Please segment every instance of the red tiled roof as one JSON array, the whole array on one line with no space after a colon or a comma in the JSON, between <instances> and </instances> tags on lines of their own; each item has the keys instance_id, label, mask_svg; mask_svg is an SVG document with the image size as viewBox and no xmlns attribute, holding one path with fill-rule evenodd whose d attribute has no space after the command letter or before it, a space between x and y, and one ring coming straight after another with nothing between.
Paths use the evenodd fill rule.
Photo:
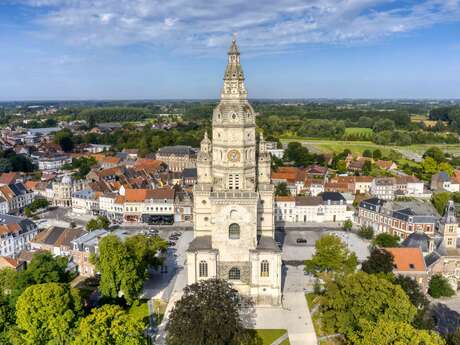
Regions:
<instances>
[{"instance_id":1,"label":"red tiled roof","mask_svg":"<svg viewBox=\"0 0 460 345\"><path fill-rule=\"evenodd\" d=\"M420 248L405 248L385 248L385 250L392 254L394 258L395 271L406 271L422 272L426 271L426 267L422 252Z\"/></svg>"},{"instance_id":2,"label":"red tiled roof","mask_svg":"<svg viewBox=\"0 0 460 345\"><path fill-rule=\"evenodd\" d=\"M19 175L17 172L10 172L8 173L2 173L0 176L0 184L6 184L6 185L14 183Z\"/></svg>"}]
</instances>

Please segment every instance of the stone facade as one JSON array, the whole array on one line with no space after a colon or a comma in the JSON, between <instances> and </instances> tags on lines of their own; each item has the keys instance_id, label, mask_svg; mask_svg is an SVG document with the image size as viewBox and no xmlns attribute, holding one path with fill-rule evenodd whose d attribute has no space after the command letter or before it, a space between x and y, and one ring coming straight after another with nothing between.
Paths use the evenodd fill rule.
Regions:
<instances>
[{"instance_id":1,"label":"stone facade","mask_svg":"<svg viewBox=\"0 0 460 345\"><path fill-rule=\"evenodd\" d=\"M281 252L274 240L274 188L270 180L270 157L262 134L256 146L256 130L255 113L248 101L238 47L233 40L228 55L228 63L225 73L220 103L214 109L212 121L212 142L205 133L197 159L197 183L194 187L194 207L193 211L194 231L194 238L187 253L188 284L192 284L202 279L216 277L228 279L240 293L251 297L258 303L279 304L281 299Z\"/></svg>"}]
</instances>

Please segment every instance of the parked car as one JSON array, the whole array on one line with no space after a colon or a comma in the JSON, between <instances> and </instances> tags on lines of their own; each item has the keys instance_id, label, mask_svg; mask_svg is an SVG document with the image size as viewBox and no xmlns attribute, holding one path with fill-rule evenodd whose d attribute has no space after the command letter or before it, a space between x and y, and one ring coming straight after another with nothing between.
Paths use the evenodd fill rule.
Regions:
<instances>
[{"instance_id":1,"label":"parked car","mask_svg":"<svg viewBox=\"0 0 460 345\"><path fill-rule=\"evenodd\" d=\"M297 238L296 241L297 244L306 244L307 242L307 240L303 238Z\"/></svg>"}]
</instances>

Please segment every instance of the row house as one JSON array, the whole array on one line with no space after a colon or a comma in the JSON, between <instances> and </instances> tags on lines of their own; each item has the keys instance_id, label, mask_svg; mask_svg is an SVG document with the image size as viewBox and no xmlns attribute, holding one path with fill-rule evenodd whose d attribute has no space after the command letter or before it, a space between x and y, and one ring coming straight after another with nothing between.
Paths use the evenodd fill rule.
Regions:
<instances>
[{"instance_id":1,"label":"row house","mask_svg":"<svg viewBox=\"0 0 460 345\"><path fill-rule=\"evenodd\" d=\"M392 201L376 198L372 198L361 201L358 208L357 223L364 226L371 226L377 233L388 233L399 236L401 238L405 238L414 232L423 232L429 236L433 236L435 232L435 228L439 215L433 207L430 202L420 200L403 202Z\"/></svg>"},{"instance_id":2,"label":"row house","mask_svg":"<svg viewBox=\"0 0 460 345\"><path fill-rule=\"evenodd\" d=\"M196 167L197 150L190 146L178 145L176 146L166 146L159 149L156 154L155 158L166 163L171 171L178 172L182 172L186 168L192 168Z\"/></svg>"},{"instance_id":3,"label":"row house","mask_svg":"<svg viewBox=\"0 0 460 345\"><path fill-rule=\"evenodd\" d=\"M102 194L101 192L95 192L90 189L82 189L82 190L72 193L71 200L72 212L78 214L87 214L94 215L99 214L99 199Z\"/></svg>"},{"instance_id":4,"label":"row house","mask_svg":"<svg viewBox=\"0 0 460 345\"><path fill-rule=\"evenodd\" d=\"M72 164L72 158L65 154L56 154L46 153L38 152L40 153L35 153L31 155L32 160L38 165L39 170L44 171L55 171L59 170L66 164Z\"/></svg>"},{"instance_id":5,"label":"row house","mask_svg":"<svg viewBox=\"0 0 460 345\"><path fill-rule=\"evenodd\" d=\"M71 257L72 243L73 240L82 236L88 232L82 228L67 228L55 226L51 227L42 231L35 236L30 242L30 247L32 251L47 251L56 256L62 256Z\"/></svg>"},{"instance_id":6,"label":"row house","mask_svg":"<svg viewBox=\"0 0 460 345\"><path fill-rule=\"evenodd\" d=\"M124 196L124 204L123 213L124 221L129 222L160 223L168 223L172 224L174 221L175 208L174 207L174 190L168 187L156 189L126 189L121 196Z\"/></svg>"},{"instance_id":7,"label":"row house","mask_svg":"<svg viewBox=\"0 0 460 345\"><path fill-rule=\"evenodd\" d=\"M368 194L371 189L372 182L374 178L370 176L338 176L330 180L330 182L339 184L337 186L342 186L347 185L346 192L350 192L354 194L358 193L361 194Z\"/></svg>"},{"instance_id":8,"label":"row house","mask_svg":"<svg viewBox=\"0 0 460 345\"><path fill-rule=\"evenodd\" d=\"M271 172L271 177L272 183L276 185L282 183L286 183L291 195L298 195L304 188L304 181L306 177L306 174L304 170L296 167L280 167L276 171Z\"/></svg>"},{"instance_id":9,"label":"row house","mask_svg":"<svg viewBox=\"0 0 460 345\"><path fill-rule=\"evenodd\" d=\"M0 215L0 255L14 258L17 257L22 250L28 250L30 247L30 241L38 234L38 227L34 222L26 218L7 215Z\"/></svg>"},{"instance_id":10,"label":"row house","mask_svg":"<svg viewBox=\"0 0 460 345\"><path fill-rule=\"evenodd\" d=\"M316 222L341 222L352 218L353 212L347 205L345 198L340 193L334 192L326 192L316 196L281 196L275 198L275 222L278 224Z\"/></svg>"},{"instance_id":11,"label":"row house","mask_svg":"<svg viewBox=\"0 0 460 345\"><path fill-rule=\"evenodd\" d=\"M396 179L393 177L379 177L373 179L370 190L370 193L374 196L380 199L386 200L390 200L394 199L396 190Z\"/></svg>"},{"instance_id":12,"label":"row house","mask_svg":"<svg viewBox=\"0 0 460 345\"><path fill-rule=\"evenodd\" d=\"M34 193L26 188L26 186L22 182L19 182L7 185L0 186L0 196L5 199L8 204L8 213L16 213L22 210L32 202L34 198Z\"/></svg>"}]
</instances>

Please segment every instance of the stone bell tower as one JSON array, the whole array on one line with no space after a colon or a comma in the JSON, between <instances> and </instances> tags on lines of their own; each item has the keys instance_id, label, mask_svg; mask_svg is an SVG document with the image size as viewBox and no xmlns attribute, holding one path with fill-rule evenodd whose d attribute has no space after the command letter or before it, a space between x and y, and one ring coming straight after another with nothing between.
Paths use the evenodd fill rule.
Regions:
<instances>
[{"instance_id":1,"label":"stone bell tower","mask_svg":"<svg viewBox=\"0 0 460 345\"><path fill-rule=\"evenodd\" d=\"M204 279L215 277L229 280L242 294L250 296L260 303L279 304L281 296L281 252L274 240L274 204L273 197L274 189L270 179L270 156L266 149L266 145L262 135L258 147L256 143L256 130L255 113L247 98L244 75L240 60L240 54L236 41L233 40L229 49L220 101L212 113L212 141L205 133L197 159L198 182L194 187L194 238L187 252L187 270L189 284Z\"/></svg>"},{"instance_id":2,"label":"stone bell tower","mask_svg":"<svg viewBox=\"0 0 460 345\"><path fill-rule=\"evenodd\" d=\"M446 207L445 214L441 219L439 223L439 231L443 237L443 241L446 248L457 248L458 226L458 221L455 214L455 206L453 201L449 200L448 204Z\"/></svg>"}]
</instances>

